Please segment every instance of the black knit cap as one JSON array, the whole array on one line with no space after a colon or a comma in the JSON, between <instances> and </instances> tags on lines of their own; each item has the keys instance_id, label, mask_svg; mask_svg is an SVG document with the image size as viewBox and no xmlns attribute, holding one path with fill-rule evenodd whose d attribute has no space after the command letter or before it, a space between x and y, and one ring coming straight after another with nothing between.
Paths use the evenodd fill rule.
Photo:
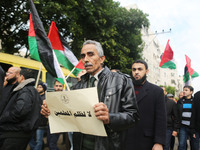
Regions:
<instances>
[{"instance_id":1,"label":"black knit cap","mask_svg":"<svg viewBox=\"0 0 200 150\"><path fill-rule=\"evenodd\" d=\"M47 89L47 87L45 83L42 82L37 85L41 85L43 87L44 93Z\"/></svg>"}]
</instances>

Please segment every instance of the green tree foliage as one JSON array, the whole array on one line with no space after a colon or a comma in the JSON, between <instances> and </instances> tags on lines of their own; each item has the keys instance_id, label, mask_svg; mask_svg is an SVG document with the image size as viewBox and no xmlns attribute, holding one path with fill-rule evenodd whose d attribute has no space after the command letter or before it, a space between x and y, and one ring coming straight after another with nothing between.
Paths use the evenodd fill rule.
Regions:
<instances>
[{"instance_id":1,"label":"green tree foliage","mask_svg":"<svg viewBox=\"0 0 200 150\"><path fill-rule=\"evenodd\" d=\"M175 91L176 91L175 87L169 86L168 87L167 85L166 90L168 94L170 93L174 95L175 95Z\"/></svg>"},{"instance_id":2,"label":"green tree foliage","mask_svg":"<svg viewBox=\"0 0 200 150\"><path fill-rule=\"evenodd\" d=\"M175 95L176 89L175 87L169 86L164 86L166 90L166 91L168 94L172 94ZM162 85L159 86L162 87Z\"/></svg>"},{"instance_id":3,"label":"green tree foliage","mask_svg":"<svg viewBox=\"0 0 200 150\"><path fill-rule=\"evenodd\" d=\"M34 0L37 9L47 33L50 27L51 21L55 21L59 30L67 40L72 41L70 44L73 51L78 58L80 58L80 50L84 41L88 39L98 40L103 46L106 58L105 64L111 68L116 68L126 73L130 73L133 60L141 58L142 49L141 28L144 26L149 27L149 22L147 18L147 14L144 14L140 9L132 9L128 10L118 5L120 4L111 0L72 0L68 1L56 0ZM1 17L0 39L2 39L2 46L4 51L8 53L12 53L21 46L25 45L27 48L27 42L28 28L26 24L29 17L30 9L28 3L20 0L16 1L7 0L7 1L0 1L1 6L0 15L5 17Z\"/></svg>"}]
</instances>

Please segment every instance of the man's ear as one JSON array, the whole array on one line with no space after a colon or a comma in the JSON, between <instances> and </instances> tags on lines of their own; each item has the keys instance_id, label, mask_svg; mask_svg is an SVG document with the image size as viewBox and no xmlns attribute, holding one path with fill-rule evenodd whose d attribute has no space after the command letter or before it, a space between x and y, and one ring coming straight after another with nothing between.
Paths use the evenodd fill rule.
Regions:
<instances>
[{"instance_id":1,"label":"man's ear","mask_svg":"<svg viewBox=\"0 0 200 150\"><path fill-rule=\"evenodd\" d=\"M149 71L149 69L146 70L146 75L148 75Z\"/></svg>"},{"instance_id":2,"label":"man's ear","mask_svg":"<svg viewBox=\"0 0 200 150\"><path fill-rule=\"evenodd\" d=\"M105 56L101 56L100 58L101 62L102 65L105 60Z\"/></svg>"}]
</instances>

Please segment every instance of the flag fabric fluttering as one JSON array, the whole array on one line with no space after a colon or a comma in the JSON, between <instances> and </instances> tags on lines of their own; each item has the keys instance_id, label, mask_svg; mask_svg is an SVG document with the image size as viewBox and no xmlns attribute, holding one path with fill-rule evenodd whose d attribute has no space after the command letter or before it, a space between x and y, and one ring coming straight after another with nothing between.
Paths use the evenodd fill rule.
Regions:
<instances>
[{"instance_id":1,"label":"flag fabric fluttering","mask_svg":"<svg viewBox=\"0 0 200 150\"><path fill-rule=\"evenodd\" d=\"M36 39L35 32L32 20L32 16L30 13L30 23L29 27L28 40L30 55L31 58L41 62L40 59L38 52L37 43Z\"/></svg>"},{"instance_id":2,"label":"flag fabric fluttering","mask_svg":"<svg viewBox=\"0 0 200 150\"><path fill-rule=\"evenodd\" d=\"M71 71L72 70L74 71L72 72L75 76L79 75L77 74L84 69L84 68L83 64L80 69L80 67L74 67L78 64L83 63L81 62L83 61L79 62L73 53L70 49L67 42L64 39L60 34L56 26L56 23L53 21L52 21L48 36L55 53L55 54L57 57L59 63L64 67Z\"/></svg>"},{"instance_id":3,"label":"flag fabric fluttering","mask_svg":"<svg viewBox=\"0 0 200 150\"><path fill-rule=\"evenodd\" d=\"M63 73L61 69L57 59L50 42L47 35L45 31L42 23L39 17L38 13L32 0L29 0L30 4L31 11L32 21L33 28L32 28L35 32L35 36L34 35L29 28L29 36L35 37L37 48L39 55L39 57L43 65L48 72L53 76L59 78L65 78Z\"/></svg>"},{"instance_id":4,"label":"flag fabric fluttering","mask_svg":"<svg viewBox=\"0 0 200 150\"><path fill-rule=\"evenodd\" d=\"M183 80L186 86L187 85L191 85L191 79L192 79L199 76L199 74L195 71L194 70L191 66L191 59L186 55L185 54L186 61L186 65L184 69L184 73Z\"/></svg>"},{"instance_id":5,"label":"flag fabric fluttering","mask_svg":"<svg viewBox=\"0 0 200 150\"><path fill-rule=\"evenodd\" d=\"M176 69L176 64L174 62L173 56L173 52L170 45L169 44L169 39L165 48L165 50L162 56L161 61L159 65L159 67L163 68Z\"/></svg>"}]
</instances>

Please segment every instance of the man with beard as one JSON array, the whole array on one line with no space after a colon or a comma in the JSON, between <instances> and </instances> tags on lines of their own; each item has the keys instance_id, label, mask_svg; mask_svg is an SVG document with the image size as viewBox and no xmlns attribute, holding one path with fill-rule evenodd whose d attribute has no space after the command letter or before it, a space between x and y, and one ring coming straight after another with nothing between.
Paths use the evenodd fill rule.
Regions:
<instances>
[{"instance_id":1,"label":"man with beard","mask_svg":"<svg viewBox=\"0 0 200 150\"><path fill-rule=\"evenodd\" d=\"M33 71L32 71L28 69L21 69L17 82L19 83L12 91L5 106L0 116L0 149L3 150L12 150L16 149L21 150L25 150L29 141L31 138L35 130L37 129L38 125L38 121L40 114L41 104L42 104L40 95L39 94L34 87L35 82Z\"/></svg>"},{"instance_id":2,"label":"man with beard","mask_svg":"<svg viewBox=\"0 0 200 150\"><path fill-rule=\"evenodd\" d=\"M103 63L105 59L103 49L100 43L92 40L87 40L83 45L81 52L81 58L87 72L85 75L81 76L81 80L74 86L74 89L82 89L96 86L98 91L99 103L95 104L93 108L97 119L103 122L108 136L106 137L97 136L80 133L77 132L73 133L73 150L125 150L126 130L131 127L135 124L138 119L138 110L136 101L134 93L134 89L130 77L126 76L127 75L111 72L107 67L103 67ZM49 109L43 105L41 113L45 115L49 115ZM87 102L87 99L83 100Z\"/></svg>"},{"instance_id":3,"label":"man with beard","mask_svg":"<svg viewBox=\"0 0 200 150\"><path fill-rule=\"evenodd\" d=\"M18 85L17 81L19 77L20 73L20 71L21 69L17 67L10 67L6 73L6 78L7 84L3 87L2 92L2 98L0 104L1 102L0 109L0 113L1 115L2 111L6 104L10 95L14 88Z\"/></svg>"},{"instance_id":4,"label":"man with beard","mask_svg":"<svg viewBox=\"0 0 200 150\"><path fill-rule=\"evenodd\" d=\"M159 87L153 84L148 82L146 79L146 77L149 71L148 66L146 62L142 60L137 60L133 63L132 67L133 83L135 88L136 98L138 105L139 110L140 118L139 122L133 127L128 130L128 137L126 141L127 150L163 150L163 145L165 145L166 139L166 124L167 126L166 118L166 114L164 96L163 90Z\"/></svg>"}]
</instances>

